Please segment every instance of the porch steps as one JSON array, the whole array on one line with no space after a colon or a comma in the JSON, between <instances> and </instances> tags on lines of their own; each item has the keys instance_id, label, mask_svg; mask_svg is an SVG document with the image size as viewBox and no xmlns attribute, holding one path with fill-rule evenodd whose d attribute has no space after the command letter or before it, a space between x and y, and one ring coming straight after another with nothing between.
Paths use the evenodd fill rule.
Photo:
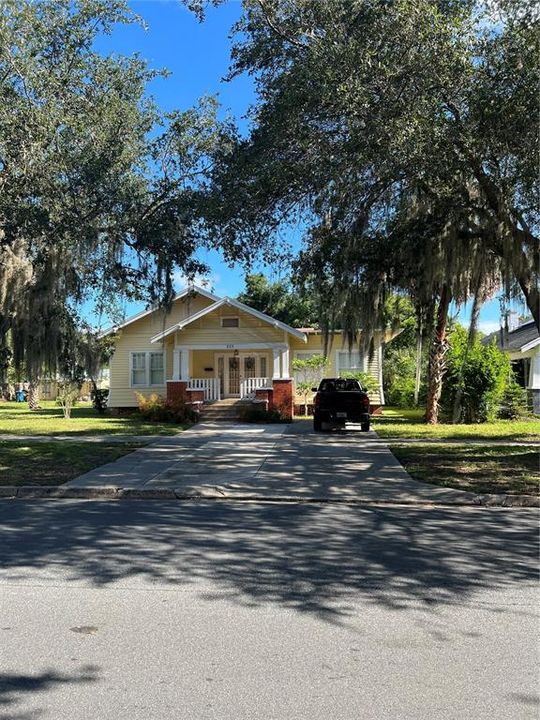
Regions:
<instances>
[{"instance_id":1,"label":"porch steps","mask_svg":"<svg viewBox=\"0 0 540 720\"><path fill-rule=\"evenodd\" d=\"M235 421L239 419L242 409L251 404L249 400L240 400L236 398L228 398L204 404L201 411L201 419L204 421L216 422L217 421Z\"/></svg>"}]
</instances>

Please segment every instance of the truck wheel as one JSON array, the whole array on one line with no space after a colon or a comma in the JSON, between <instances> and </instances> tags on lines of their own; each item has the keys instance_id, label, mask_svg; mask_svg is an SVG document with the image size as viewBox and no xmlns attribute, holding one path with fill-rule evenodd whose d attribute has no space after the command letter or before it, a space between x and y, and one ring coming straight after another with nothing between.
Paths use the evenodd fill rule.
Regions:
<instances>
[{"instance_id":1,"label":"truck wheel","mask_svg":"<svg viewBox=\"0 0 540 720\"><path fill-rule=\"evenodd\" d=\"M318 432L322 431L322 424L321 420L317 417L315 415L313 422L313 431Z\"/></svg>"},{"instance_id":2,"label":"truck wheel","mask_svg":"<svg viewBox=\"0 0 540 720\"><path fill-rule=\"evenodd\" d=\"M361 424L361 431L364 432L368 432L370 429L370 421Z\"/></svg>"}]
</instances>

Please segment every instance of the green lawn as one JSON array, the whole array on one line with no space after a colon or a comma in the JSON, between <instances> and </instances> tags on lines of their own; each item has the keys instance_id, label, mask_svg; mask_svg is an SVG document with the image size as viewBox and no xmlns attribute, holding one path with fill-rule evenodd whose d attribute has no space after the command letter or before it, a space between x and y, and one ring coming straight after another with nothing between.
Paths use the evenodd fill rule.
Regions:
<instances>
[{"instance_id":1,"label":"green lawn","mask_svg":"<svg viewBox=\"0 0 540 720\"><path fill-rule=\"evenodd\" d=\"M84 435L173 435L186 428L183 426L165 423L156 423L144 420L137 415L113 417L107 414L103 416L99 415L88 403L81 403L73 409L70 420L63 418L62 409L51 402L42 402L43 409L35 412L30 411L26 403L0 402L0 434L33 435L68 435L73 436Z\"/></svg>"},{"instance_id":2,"label":"green lawn","mask_svg":"<svg viewBox=\"0 0 540 720\"><path fill-rule=\"evenodd\" d=\"M399 443L390 445L391 449L413 478L436 485L483 493L524 494L540 495L539 455L535 448L498 445L494 446L434 444L399 445Z\"/></svg>"},{"instance_id":3,"label":"green lawn","mask_svg":"<svg viewBox=\"0 0 540 720\"><path fill-rule=\"evenodd\" d=\"M471 425L460 424L456 425L450 424L427 425L422 418L424 410L420 409L407 410L385 407L383 416L372 416L373 427L381 438L446 439L467 441L474 440L500 440L538 442L540 438L540 419L530 419L517 421L503 420L494 422Z\"/></svg>"},{"instance_id":4,"label":"green lawn","mask_svg":"<svg viewBox=\"0 0 540 720\"><path fill-rule=\"evenodd\" d=\"M136 449L141 444L125 443L110 445L103 443L79 442L69 440L64 442L43 442L27 443L16 441L8 441L0 442L0 485L60 485L95 467L112 461Z\"/></svg>"}]
</instances>

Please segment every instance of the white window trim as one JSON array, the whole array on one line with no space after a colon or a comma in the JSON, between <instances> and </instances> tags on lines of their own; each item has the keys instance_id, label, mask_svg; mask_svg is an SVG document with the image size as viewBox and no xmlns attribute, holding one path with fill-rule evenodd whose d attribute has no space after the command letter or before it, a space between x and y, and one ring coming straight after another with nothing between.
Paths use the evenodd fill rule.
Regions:
<instances>
[{"instance_id":1,"label":"white window trim","mask_svg":"<svg viewBox=\"0 0 540 720\"><path fill-rule=\"evenodd\" d=\"M221 328L228 329L241 328L240 317L239 315L227 315L225 316L221 316L220 319ZM233 319L238 321L238 325L234 326L232 326L224 327L223 322L225 320L231 320Z\"/></svg>"},{"instance_id":2,"label":"white window trim","mask_svg":"<svg viewBox=\"0 0 540 720\"><path fill-rule=\"evenodd\" d=\"M155 350L135 350L130 351L129 368L129 386L132 388L157 387L162 388L166 386L166 355L165 351ZM161 353L163 357L163 382L156 384L150 384L150 355ZM133 384L133 355L137 354L145 354L145 384Z\"/></svg>"}]
</instances>

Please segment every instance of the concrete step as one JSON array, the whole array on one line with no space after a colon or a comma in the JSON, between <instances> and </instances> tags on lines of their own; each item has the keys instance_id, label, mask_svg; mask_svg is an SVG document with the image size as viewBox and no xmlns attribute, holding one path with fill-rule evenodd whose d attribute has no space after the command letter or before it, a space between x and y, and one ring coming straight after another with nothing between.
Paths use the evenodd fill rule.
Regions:
<instances>
[{"instance_id":1,"label":"concrete step","mask_svg":"<svg viewBox=\"0 0 540 720\"><path fill-rule=\"evenodd\" d=\"M201 419L207 421L234 421L238 420L244 408L250 405L250 401L242 400L235 398L228 398L207 403L201 408Z\"/></svg>"}]
</instances>

